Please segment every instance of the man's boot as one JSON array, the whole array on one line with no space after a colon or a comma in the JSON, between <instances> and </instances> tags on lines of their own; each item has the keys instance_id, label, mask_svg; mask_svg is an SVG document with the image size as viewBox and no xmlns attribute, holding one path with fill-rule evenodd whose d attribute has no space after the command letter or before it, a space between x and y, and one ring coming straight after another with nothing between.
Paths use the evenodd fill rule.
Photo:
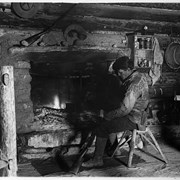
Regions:
<instances>
[{"instance_id":1,"label":"man's boot","mask_svg":"<svg viewBox=\"0 0 180 180\"><path fill-rule=\"evenodd\" d=\"M82 164L83 167L94 167L103 166L103 157L105 146L106 146L107 138L96 137L95 150L93 158L88 161L87 161L83 163Z\"/></svg>"}]
</instances>

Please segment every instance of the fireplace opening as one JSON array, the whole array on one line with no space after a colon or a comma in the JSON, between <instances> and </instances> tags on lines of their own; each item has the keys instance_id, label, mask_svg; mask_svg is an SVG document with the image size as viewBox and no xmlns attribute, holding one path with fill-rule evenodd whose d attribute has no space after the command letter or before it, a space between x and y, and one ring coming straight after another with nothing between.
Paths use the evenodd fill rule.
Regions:
<instances>
[{"instance_id":1,"label":"fireplace opening","mask_svg":"<svg viewBox=\"0 0 180 180\"><path fill-rule=\"evenodd\" d=\"M95 91L97 80L100 77L107 71L108 63L111 62L104 61L100 58L101 62L97 62L99 57L93 58L91 56L90 60L85 58L81 57L82 61L62 60L57 62L51 59L39 62L32 61L31 64L30 74L32 78L31 83L31 98L33 105L34 119L36 123L39 123L35 128L42 130L51 130L55 131L57 130L73 128L74 129L79 129L84 122L89 121L94 121L93 114L97 115L99 111L96 106L96 103L94 103ZM76 56L80 57L79 55Z\"/></svg>"},{"instance_id":2,"label":"fireplace opening","mask_svg":"<svg viewBox=\"0 0 180 180\"><path fill-rule=\"evenodd\" d=\"M102 54L100 57L95 55L90 57L92 58L86 57L83 60L83 56L78 55L74 56L74 53L71 58L75 58L75 60L69 60L70 58L65 59L60 61L54 61L49 57L51 59L39 62L32 61L31 64L30 74L32 78L31 85L31 99L33 103L34 110L38 109L36 108L46 107L54 109L75 111L79 111L83 110L88 103L87 102L89 97L93 95L96 84L98 79L107 73L108 67L111 61L106 60L102 61ZM80 59L77 62L78 57Z\"/></svg>"},{"instance_id":3,"label":"fireplace opening","mask_svg":"<svg viewBox=\"0 0 180 180\"><path fill-rule=\"evenodd\" d=\"M81 111L79 110L83 108L83 102L84 104L86 94L90 91L90 84L91 79L90 75L65 75L61 77L53 77L45 76L38 74L33 74L33 72L31 72L32 79L31 86L31 98L33 103L34 109L44 107L55 109L64 110Z\"/></svg>"},{"instance_id":4,"label":"fireplace opening","mask_svg":"<svg viewBox=\"0 0 180 180\"><path fill-rule=\"evenodd\" d=\"M32 52L29 54L30 62L30 67L29 72L31 79L30 86L30 99L33 105L33 119L27 121L26 130L25 128L21 128L24 134L18 134L20 144L18 143L20 148L30 149L34 148L38 153L37 157L42 157L38 150L44 149L45 154L48 147L60 147L69 146L76 147L82 144L88 132L93 128L98 116L100 112L94 100L95 96L97 82L107 73L109 65L115 59L106 57L106 54L102 52L94 53L87 51L85 52L67 52L64 54L61 52L55 52L48 54L48 52L42 53ZM36 156L29 154L30 150L28 151L23 151L22 158L33 158ZM78 149L73 149L73 151L69 150L65 155L76 154ZM25 124L22 120L22 124Z\"/></svg>"}]
</instances>

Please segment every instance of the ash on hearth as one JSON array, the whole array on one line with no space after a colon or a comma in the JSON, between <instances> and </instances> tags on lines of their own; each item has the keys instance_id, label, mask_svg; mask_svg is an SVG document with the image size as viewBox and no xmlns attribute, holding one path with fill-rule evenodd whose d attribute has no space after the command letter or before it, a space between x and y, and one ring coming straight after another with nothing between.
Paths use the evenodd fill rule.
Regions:
<instances>
[{"instance_id":1,"label":"ash on hearth","mask_svg":"<svg viewBox=\"0 0 180 180\"><path fill-rule=\"evenodd\" d=\"M42 107L40 108L36 108L34 111L34 122L38 122L39 125L41 129L46 130L53 130L64 129L68 129L69 127L69 126L66 121L66 119L67 113L60 109L56 109L47 107Z\"/></svg>"}]
</instances>

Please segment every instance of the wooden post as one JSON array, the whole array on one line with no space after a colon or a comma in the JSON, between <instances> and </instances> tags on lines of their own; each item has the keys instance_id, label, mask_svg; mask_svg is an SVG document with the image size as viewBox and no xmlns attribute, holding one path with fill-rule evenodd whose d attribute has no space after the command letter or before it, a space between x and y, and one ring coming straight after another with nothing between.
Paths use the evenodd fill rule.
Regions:
<instances>
[{"instance_id":1,"label":"wooden post","mask_svg":"<svg viewBox=\"0 0 180 180\"><path fill-rule=\"evenodd\" d=\"M0 123L0 132L1 130L0 137L0 148L5 155L9 161L9 167L6 168L6 176L16 176L17 174L17 155L16 134L16 127L15 106L14 86L14 82L13 66L4 66L0 67L0 112L1 116Z\"/></svg>"},{"instance_id":2,"label":"wooden post","mask_svg":"<svg viewBox=\"0 0 180 180\"><path fill-rule=\"evenodd\" d=\"M134 129L132 134L132 138L130 144L130 148L128 160L128 166L130 169L132 165L132 161L135 148L136 135L137 131L138 130Z\"/></svg>"}]
</instances>

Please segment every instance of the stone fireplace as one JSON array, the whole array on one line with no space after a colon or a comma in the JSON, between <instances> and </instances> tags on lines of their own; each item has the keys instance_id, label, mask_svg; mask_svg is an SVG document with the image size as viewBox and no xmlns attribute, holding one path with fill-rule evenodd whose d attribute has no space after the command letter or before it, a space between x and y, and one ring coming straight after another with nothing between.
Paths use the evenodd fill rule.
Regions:
<instances>
[{"instance_id":1,"label":"stone fireplace","mask_svg":"<svg viewBox=\"0 0 180 180\"><path fill-rule=\"evenodd\" d=\"M93 91L94 85L96 78L106 72L111 62L116 57L110 54L111 58L109 60L106 52L97 51L99 52L87 51L78 51L74 53L69 52L65 55L59 52L53 52L59 59L64 58L59 62L55 62L50 55L44 56L40 53L36 54L32 52L27 55L33 60L25 63L29 65L26 69L29 79L26 83L29 88L28 98L25 100L31 103L29 117L27 118L22 115L21 120L18 116L17 123L18 137L19 161L35 158L45 158L51 156L51 154L45 150L50 147L59 147L69 145L74 145L66 153L65 155L69 155L77 153L78 147L81 137L81 133L76 134L74 127L78 127L79 120L90 120L80 115L85 109L84 105L87 97L86 96ZM71 114L70 119L67 120L67 116L69 117ZM42 57L44 62L40 62ZM22 119L26 118L26 123ZM74 135L74 139L70 140ZM94 148L92 147L90 151Z\"/></svg>"}]
</instances>

